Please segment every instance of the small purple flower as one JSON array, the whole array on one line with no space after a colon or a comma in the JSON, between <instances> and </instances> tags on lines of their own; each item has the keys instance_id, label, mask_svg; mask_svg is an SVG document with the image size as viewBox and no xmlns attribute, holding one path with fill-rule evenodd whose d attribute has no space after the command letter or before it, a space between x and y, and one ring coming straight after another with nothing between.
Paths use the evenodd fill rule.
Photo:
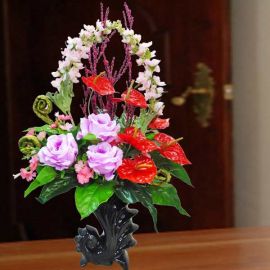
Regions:
<instances>
[{"instance_id":1,"label":"small purple flower","mask_svg":"<svg viewBox=\"0 0 270 270\"><path fill-rule=\"evenodd\" d=\"M80 130L77 135L76 139L81 139L85 136L90 133L94 134L97 138L101 139L102 141L111 142L117 138L117 134L120 130L120 125L115 122L117 121L111 119L108 113L100 114L95 114L93 113L88 116L88 118L81 118L80 121Z\"/></svg>"},{"instance_id":2,"label":"small purple flower","mask_svg":"<svg viewBox=\"0 0 270 270\"><path fill-rule=\"evenodd\" d=\"M78 147L76 142L72 134L68 133L69 134L53 135L48 138L46 146L42 147L38 153L38 157L40 162L46 165L53 167L57 170L61 171L68 168L75 162L78 152Z\"/></svg>"},{"instance_id":3,"label":"small purple flower","mask_svg":"<svg viewBox=\"0 0 270 270\"><path fill-rule=\"evenodd\" d=\"M92 145L88 147L87 155L88 157L88 164L90 168L91 168L97 173L104 176L106 180L111 180L113 179L115 170L122 164L123 155L123 151L119 148L116 146L112 146L108 143L106 142L102 142L96 145Z\"/></svg>"}]
</instances>

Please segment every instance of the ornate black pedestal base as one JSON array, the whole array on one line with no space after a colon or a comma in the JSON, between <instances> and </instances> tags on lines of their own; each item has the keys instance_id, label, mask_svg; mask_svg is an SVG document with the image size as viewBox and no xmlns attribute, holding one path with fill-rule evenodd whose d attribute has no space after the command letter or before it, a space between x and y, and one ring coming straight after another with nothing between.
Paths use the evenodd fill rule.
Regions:
<instances>
[{"instance_id":1,"label":"ornate black pedestal base","mask_svg":"<svg viewBox=\"0 0 270 270\"><path fill-rule=\"evenodd\" d=\"M95 215L99 222L103 230L103 231L100 235L96 228L88 225L84 228L78 228L78 234L75 238L76 246L77 251L82 253L81 266L85 266L89 262L95 264L111 266L114 261L120 264L123 270L128 270L128 254L126 249L135 245L136 245L136 241L132 235L138 228L138 226L132 222L132 218L138 213L138 210L130 208L116 197L112 197L107 203L103 204L95 211Z\"/></svg>"}]
</instances>

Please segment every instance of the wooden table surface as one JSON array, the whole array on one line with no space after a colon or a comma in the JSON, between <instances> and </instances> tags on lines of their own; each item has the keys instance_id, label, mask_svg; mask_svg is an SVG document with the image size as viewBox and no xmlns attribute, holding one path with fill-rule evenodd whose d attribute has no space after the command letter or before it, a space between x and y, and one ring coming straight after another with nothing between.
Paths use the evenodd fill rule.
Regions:
<instances>
[{"instance_id":1,"label":"wooden table surface","mask_svg":"<svg viewBox=\"0 0 270 270\"><path fill-rule=\"evenodd\" d=\"M130 270L199 270L203 269L212 270L270 270L270 228L263 227L263 228L240 228L178 232L154 234L146 234L134 235L138 241L138 245L134 248L130 249ZM23 242L9 243L0 243L0 270L31 270L35 269L42 270L73 270L80 269L79 263L80 255L74 251L74 243L72 239L66 239L62 240L54 240ZM94 266L89 264L85 269L100 270L107 269L121 269L117 264L112 267Z\"/></svg>"}]
</instances>

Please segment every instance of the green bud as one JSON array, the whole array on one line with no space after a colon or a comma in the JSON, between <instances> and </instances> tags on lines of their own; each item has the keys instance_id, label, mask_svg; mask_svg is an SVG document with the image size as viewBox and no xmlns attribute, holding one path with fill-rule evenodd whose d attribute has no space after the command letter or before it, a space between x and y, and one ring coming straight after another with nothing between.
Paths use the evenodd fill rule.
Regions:
<instances>
[{"instance_id":1,"label":"green bud","mask_svg":"<svg viewBox=\"0 0 270 270\"><path fill-rule=\"evenodd\" d=\"M27 156L31 156L35 150L36 148L40 148L41 146L41 145L37 137L33 135L26 135L19 139L18 143L19 149L23 154Z\"/></svg>"},{"instance_id":2,"label":"green bud","mask_svg":"<svg viewBox=\"0 0 270 270\"><path fill-rule=\"evenodd\" d=\"M159 169L154 181L152 184L158 186L159 186L165 183L169 183L171 179L171 175L170 172L164 169Z\"/></svg>"}]
</instances>

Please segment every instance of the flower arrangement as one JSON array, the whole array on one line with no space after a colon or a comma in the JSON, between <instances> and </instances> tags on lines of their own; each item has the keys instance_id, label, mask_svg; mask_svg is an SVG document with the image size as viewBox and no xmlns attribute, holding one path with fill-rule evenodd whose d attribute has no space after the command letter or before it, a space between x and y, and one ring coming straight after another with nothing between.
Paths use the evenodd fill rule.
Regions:
<instances>
[{"instance_id":1,"label":"flower arrangement","mask_svg":"<svg viewBox=\"0 0 270 270\"><path fill-rule=\"evenodd\" d=\"M67 37L66 47L62 52L62 60L58 62L58 71L51 73L55 78L51 83L56 92L38 96L34 101L33 110L38 117L46 123L41 126L27 129L26 134L19 141L19 147L24 159L29 161L28 167L22 168L15 178L19 176L30 183L24 194L25 198L37 188L42 188L37 200L43 204L55 197L75 189L75 203L81 218L86 218L114 195L127 204L139 202L149 209L156 229L157 213L155 205L174 206L181 214L189 216L181 205L176 189L170 182L172 176L192 186L190 179L183 166L190 163L179 143L179 139L175 139L161 131L169 126L169 119L160 118L163 114L164 104L160 100L163 93L165 84L157 74L160 72L159 60L155 58L156 52L149 50L153 42L141 43L141 35L135 34L132 28L134 20L126 3L123 14L124 20L124 26L120 20L112 21L108 19L109 10L101 8L101 19L97 21L95 26L91 25L85 25L76 38ZM115 66L115 58L109 60L106 55L106 50L111 39L117 33L121 36L125 57L118 71ZM80 120L76 123L71 114L71 105L74 95L73 84L81 83L84 94L84 100L81 106L82 114ZM143 69L134 77L132 67L134 56L136 64ZM119 89L116 82L125 78L126 89ZM52 120L51 115L54 108L56 112Z\"/></svg>"}]
</instances>

